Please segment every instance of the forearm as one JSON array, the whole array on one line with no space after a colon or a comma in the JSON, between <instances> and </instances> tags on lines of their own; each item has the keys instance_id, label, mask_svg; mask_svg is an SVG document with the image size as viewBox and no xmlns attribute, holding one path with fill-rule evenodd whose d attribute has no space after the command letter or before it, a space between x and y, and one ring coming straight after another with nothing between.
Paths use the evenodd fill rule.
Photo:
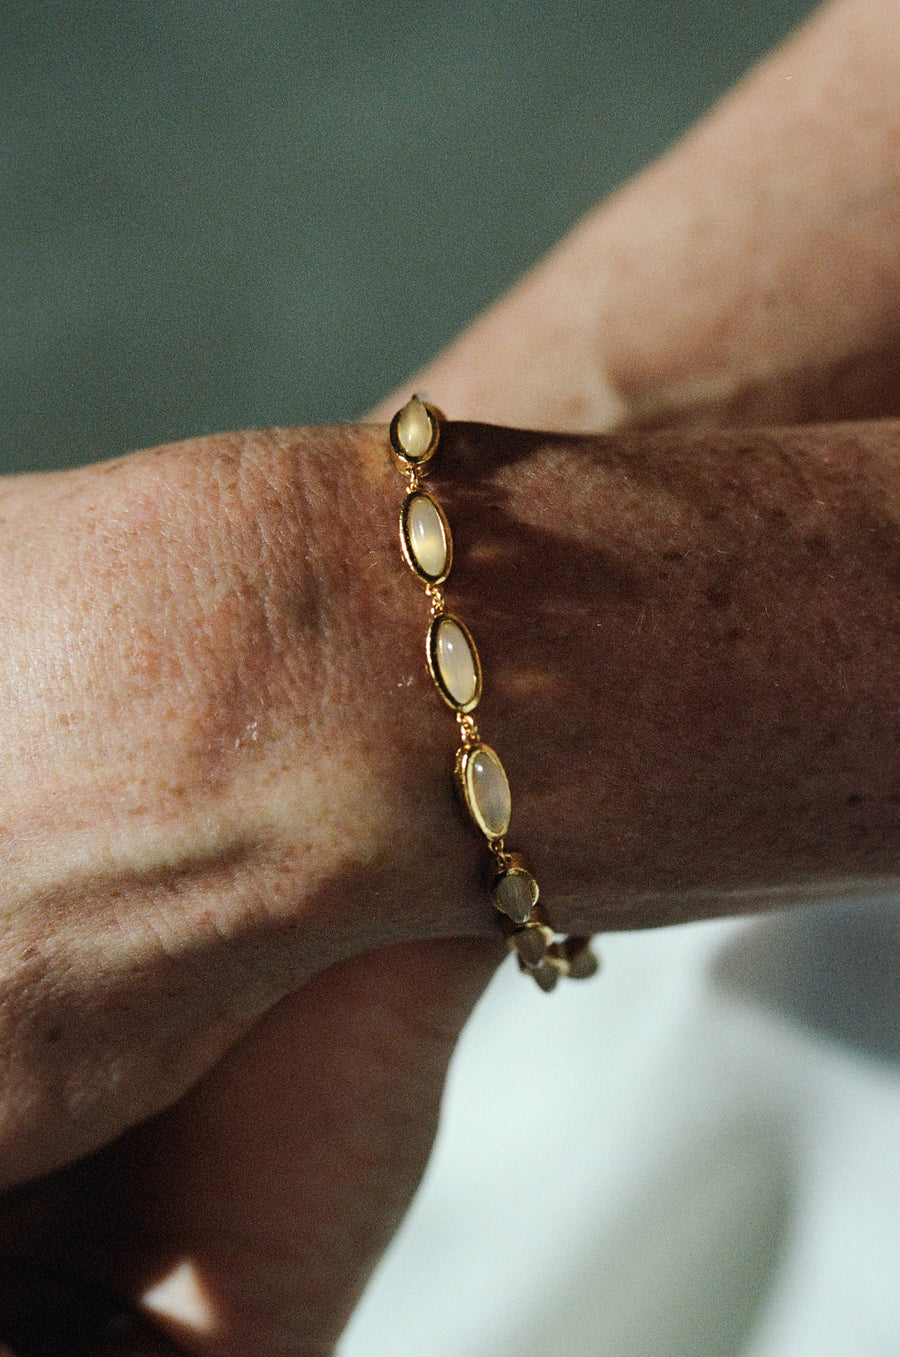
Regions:
<instances>
[{"instance_id":1,"label":"forearm","mask_svg":"<svg viewBox=\"0 0 900 1357\"><path fill-rule=\"evenodd\" d=\"M486 671L479 723L508 763L514 794L513 837L532 858L562 924L639 926L723 908L722 893L770 888L831 889L835 880L882 877L895 869L891 741L896 712L898 427L886 424L706 435L691 431L566 439L467 425L447 425L432 482L449 515L457 547L447 598L475 633ZM385 942L488 930L477 842L458 810L448 772L456 732L424 669L427 605L401 560L395 530L404 485L380 428L358 433L253 435L242 444L240 493L224 502L218 487L233 451L208 443L178 449L210 483L183 519L169 466L135 461L134 472L169 523L166 574L192 575L177 608L154 614L152 577L141 563L125 661L109 690L78 675L54 702L101 710L104 760L91 759L88 787L128 813L106 821L131 830L135 804L152 816L159 858L142 869L125 835L116 841L123 872L155 882L182 862L208 888L210 871L242 855L233 893L216 880L216 927L233 935L236 947L280 956L288 988L310 967ZM146 681L147 658L174 649L181 659L166 683ZM56 755L72 802L72 720ZM76 611L81 662L95 668L83 600ZM89 817L82 817L85 844L97 837ZM81 757L89 755L90 726L82 729ZM97 604L98 638L108 625Z\"/></svg>"},{"instance_id":2,"label":"forearm","mask_svg":"<svg viewBox=\"0 0 900 1357\"><path fill-rule=\"evenodd\" d=\"M900 127L900 25L893 0L843 0L824 6L793 38L766 60L667 155L606 202L416 380L453 415L542 428L586 430L682 418L765 423L896 414L900 348L900 226L896 150Z\"/></svg>"}]
</instances>

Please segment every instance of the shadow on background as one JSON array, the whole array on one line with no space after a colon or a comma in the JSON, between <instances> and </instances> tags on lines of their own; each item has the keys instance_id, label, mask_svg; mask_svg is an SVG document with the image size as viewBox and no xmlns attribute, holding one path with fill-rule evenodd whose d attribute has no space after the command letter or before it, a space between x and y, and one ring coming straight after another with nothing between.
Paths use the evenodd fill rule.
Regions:
<instances>
[{"instance_id":1,"label":"shadow on background","mask_svg":"<svg viewBox=\"0 0 900 1357\"><path fill-rule=\"evenodd\" d=\"M726 990L774 1009L813 1032L895 1065L900 1062L900 906L887 900L803 908L753 924L721 953L712 971L713 982Z\"/></svg>"},{"instance_id":2,"label":"shadow on background","mask_svg":"<svg viewBox=\"0 0 900 1357\"><path fill-rule=\"evenodd\" d=\"M791 1141L777 1112L768 1120L756 1113L745 1121L719 1127L714 1138L705 1130L693 1143L679 1144L611 1222L598 1213L598 1240L584 1245L586 1261L565 1277L563 1289L556 1288L554 1303L539 1314L529 1315L523 1328L496 1357L526 1351L533 1357L740 1357L748 1346L783 1263L792 1220L794 1157Z\"/></svg>"}]
</instances>

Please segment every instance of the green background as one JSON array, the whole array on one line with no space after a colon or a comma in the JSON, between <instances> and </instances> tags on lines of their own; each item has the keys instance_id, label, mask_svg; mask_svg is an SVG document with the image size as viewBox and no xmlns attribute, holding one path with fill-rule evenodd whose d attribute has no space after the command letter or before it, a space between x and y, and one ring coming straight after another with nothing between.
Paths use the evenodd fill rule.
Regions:
<instances>
[{"instance_id":1,"label":"green background","mask_svg":"<svg viewBox=\"0 0 900 1357\"><path fill-rule=\"evenodd\" d=\"M812 7L807 0L548 2L406 3L388 6L225 2L53 3L0 5L0 156L2 160L0 453L4 470L77 463L197 433L253 425L339 421L356 417L436 351L546 250L592 204L660 152Z\"/></svg>"}]
</instances>

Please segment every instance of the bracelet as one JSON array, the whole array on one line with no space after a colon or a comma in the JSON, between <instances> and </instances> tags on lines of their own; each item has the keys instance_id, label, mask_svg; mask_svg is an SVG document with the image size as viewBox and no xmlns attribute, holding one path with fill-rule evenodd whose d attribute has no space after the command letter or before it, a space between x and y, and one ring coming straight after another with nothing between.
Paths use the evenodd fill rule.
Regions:
<instances>
[{"instance_id":1,"label":"bracelet","mask_svg":"<svg viewBox=\"0 0 900 1357\"><path fill-rule=\"evenodd\" d=\"M595 974L599 963L591 948L589 936L556 934L539 899L539 885L520 854L508 851L504 842L511 816L511 797L506 773L496 752L482 739L472 714L482 695L482 670L473 637L464 623L446 608L442 587L452 566L452 537L445 513L435 498L421 487L440 441L440 415L437 410L415 396L392 418L389 441L407 479L407 492L400 511L399 533L403 556L412 574L424 585L432 612L426 640L427 668L441 698L455 713L460 739L455 762L455 785L471 820L484 837L491 856L488 889L510 949L516 956L521 970L533 976L540 988L549 993L563 975L580 980Z\"/></svg>"}]
</instances>

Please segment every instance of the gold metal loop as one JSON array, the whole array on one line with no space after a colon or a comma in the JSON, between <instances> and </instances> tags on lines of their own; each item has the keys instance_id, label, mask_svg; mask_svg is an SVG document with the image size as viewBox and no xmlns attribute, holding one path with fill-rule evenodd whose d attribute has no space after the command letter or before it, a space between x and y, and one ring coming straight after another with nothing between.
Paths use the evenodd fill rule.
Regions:
<instances>
[{"instance_id":1,"label":"gold metal loop","mask_svg":"<svg viewBox=\"0 0 900 1357\"><path fill-rule=\"evenodd\" d=\"M442 589L437 585L428 584L425 588L425 592L430 601L431 608L430 608L432 619L444 614L445 610L445 601Z\"/></svg>"},{"instance_id":2,"label":"gold metal loop","mask_svg":"<svg viewBox=\"0 0 900 1357\"><path fill-rule=\"evenodd\" d=\"M467 713L457 712L456 717L462 743L464 748L480 742L480 733L477 724L472 716Z\"/></svg>"}]
</instances>

